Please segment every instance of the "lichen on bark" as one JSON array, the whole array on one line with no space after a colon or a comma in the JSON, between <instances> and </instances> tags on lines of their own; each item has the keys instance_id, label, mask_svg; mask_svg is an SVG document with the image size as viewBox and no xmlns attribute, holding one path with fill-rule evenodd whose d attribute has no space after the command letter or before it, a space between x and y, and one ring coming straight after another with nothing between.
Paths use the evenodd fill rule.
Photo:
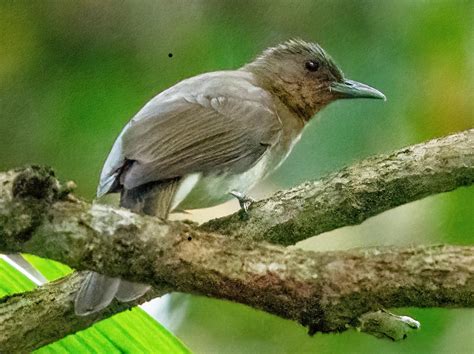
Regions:
<instances>
[{"instance_id":1,"label":"lichen on bark","mask_svg":"<svg viewBox=\"0 0 474 354\"><path fill-rule=\"evenodd\" d=\"M447 191L474 183L474 129L404 149L392 154L371 158L315 182L309 182L254 204L246 221L237 214L199 226L188 223L165 222L112 207L86 203L69 195L70 187L59 184L50 170L34 167L0 173L0 252L27 252L60 261L80 270L92 270L108 275L152 284L158 292L180 291L236 301L298 322L308 328L310 333L341 331L354 326L373 332L376 320L361 322L362 315L384 308L407 306L474 307L474 246L424 246L400 248L380 248L318 253L282 247L333 228L358 223L380 212L428 195ZM80 281L80 275L74 275L30 293L13 296L0 301L0 351L30 350L83 328L130 305L116 305L92 317L83 319L73 317L73 297ZM44 305L40 309L36 308L38 302ZM390 334L391 329L380 330Z\"/></svg>"}]
</instances>

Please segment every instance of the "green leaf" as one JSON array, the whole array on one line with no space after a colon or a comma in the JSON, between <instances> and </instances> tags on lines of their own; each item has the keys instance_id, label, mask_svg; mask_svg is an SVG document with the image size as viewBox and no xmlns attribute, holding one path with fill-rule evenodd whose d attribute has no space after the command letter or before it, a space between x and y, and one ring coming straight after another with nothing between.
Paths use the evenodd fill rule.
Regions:
<instances>
[{"instance_id":1,"label":"green leaf","mask_svg":"<svg viewBox=\"0 0 474 354\"><path fill-rule=\"evenodd\" d=\"M51 260L46 259L32 255L28 254L22 254L25 259L39 271L50 281L53 281L69 274L74 271L69 267L61 263Z\"/></svg>"},{"instance_id":2,"label":"green leaf","mask_svg":"<svg viewBox=\"0 0 474 354\"><path fill-rule=\"evenodd\" d=\"M0 298L11 294L23 292L31 290L36 287L34 283L15 269L2 259L0 259Z\"/></svg>"},{"instance_id":3,"label":"green leaf","mask_svg":"<svg viewBox=\"0 0 474 354\"><path fill-rule=\"evenodd\" d=\"M130 310L117 314L90 327L39 349L34 353L82 353L86 352L105 353L132 353L142 352L165 353L191 353L180 341L139 307ZM3 260L0 258L0 298L7 295L35 289L35 284ZM30 255L22 255L49 280L54 280L71 273L72 269L60 263Z\"/></svg>"},{"instance_id":4,"label":"green leaf","mask_svg":"<svg viewBox=\"0 0 474 354\"><path fill-rule=\"evenodd\" d=\"M66 337L59 341L39 349L34 352L40 354L59 353L99 352L108 353L191 353L181 342L140 308L136 307L131 310L120 313L100 322L85 330Z\"/></svg>"}]
</instances>

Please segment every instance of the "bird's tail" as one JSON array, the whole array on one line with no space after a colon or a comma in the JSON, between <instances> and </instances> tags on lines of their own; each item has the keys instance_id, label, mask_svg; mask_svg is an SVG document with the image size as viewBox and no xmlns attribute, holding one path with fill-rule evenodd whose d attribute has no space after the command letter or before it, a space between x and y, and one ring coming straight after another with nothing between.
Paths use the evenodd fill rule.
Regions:
<instances>
[{"instance_id":1,"label":"bird's tail","mask_svg":"<svg viewBox=\"0 0 474 354\"><path fill-rule=\"evenodd\" d=\"M179 184L180 178L175 178L164 181L147 183L147 184L131 189L123 189L121 195L120 206L129 209L134 212L158 217L162 219L167 219L170 211L172 201Z\"/></svg>"},{"instance_id":2,"label":"bird's tail","mask_svg":"<svg viewBox=\"0 0 474 354\"><path fill-rule=\"evenodd\" d=\"M90 272L81 286L75 300L75 311L77 315L85 316L99 311L105 308L112 302L114 298L122 302L127 302L132 301L144 295L151 287L145 284L126 281L119 278L112 278L94 272ZM159 217L163 219L167 218L169 213L173 197L178 186L179 179L174 179L163 182L157 183L151 183L129 190L123 189L121 195L120 206L131 210L135 212Z\"/></svg>"}]
</instances>

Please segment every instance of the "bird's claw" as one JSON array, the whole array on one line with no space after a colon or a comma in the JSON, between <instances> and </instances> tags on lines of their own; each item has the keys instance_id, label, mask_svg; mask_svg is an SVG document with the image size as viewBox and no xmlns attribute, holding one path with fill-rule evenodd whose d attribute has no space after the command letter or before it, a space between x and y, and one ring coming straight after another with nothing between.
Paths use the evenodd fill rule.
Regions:
<instances>
[{"instance_id":1,"label":"bird's claw","mask_svg":"<svg viewBox=\"0 0 474 354\"><path fill-rule=\"evenodd\" d=\"M256 201L252 198L247 196L243 193L236 191L231 191L230 194L235 197L238 201L242 211L247 215L248 215L248 210L251 204L255 202Z\"/></svg>"}]
</instances>

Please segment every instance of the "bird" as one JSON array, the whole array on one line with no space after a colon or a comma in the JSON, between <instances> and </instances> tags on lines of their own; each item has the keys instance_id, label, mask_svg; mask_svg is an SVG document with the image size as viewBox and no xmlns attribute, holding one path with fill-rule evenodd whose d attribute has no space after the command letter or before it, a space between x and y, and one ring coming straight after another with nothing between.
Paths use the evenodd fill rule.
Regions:
<instances>
[{"instance_id":1,"label":"bird","mask_svg":"<svg viewBox=\"0 0 474 354\"><path fill-rule=\"evenodd\" d=\"M359 98L386 99L383 93L374 88L356 81L346 79L342 71L328 53L318 44L298 39L292 39L265 50L252 61L235 70L209 72L185 79L155 96L126 124L116 140L103 166L97 191L97 198L109 193L120 193L120 206L135 212L166 219L171 211L195 209L217 205L236 196L244 209L252 199L247 197L248 190L280 166L299 140L306 125L322 108L339 99ZM136 299L148 292L149 286L109 277L91 271L82 285L75 299L75 310L78 315L86 315L97 312L104 308L115 298L122 302Z\"/></svg>"}]
</instances>

